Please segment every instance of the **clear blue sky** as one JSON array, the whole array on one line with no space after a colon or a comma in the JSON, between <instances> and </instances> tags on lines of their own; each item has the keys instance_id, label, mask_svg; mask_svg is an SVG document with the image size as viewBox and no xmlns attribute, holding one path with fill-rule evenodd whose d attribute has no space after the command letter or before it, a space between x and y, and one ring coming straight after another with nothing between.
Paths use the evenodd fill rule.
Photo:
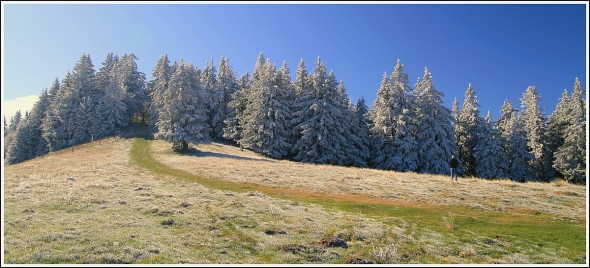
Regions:
<instances>
[{"instance_id":1,"label":"clear blue sky","mask_svg":"<svg viewBox=\"0 0 590 268\"><path fill-rule=\"evenodd\" d=\"M111 5L54 5L4 4L3 93L6 100L28 95L37 95L57 77L61 80L84 52L90 54L97 71L109 51L121 55L132 52L139 58L139 69L149 77L158 58L166 52L171 59L183 59L203 68L207 60L213 58L217 66L220 56L227 56L238 75L251 71L259 51L279 65L286 60L293 76L299 60L303 59L311 72L319 55L328 69L334 70L337 78L343 81L353 102L363 95L370 105L374 100L384 71L391 73L397 59L401 59L413 84L427 66L432 74L434 85L445 94L445 106L450 107L455 96L462 103L468 83L472 83L480 103L482 116L490 109L495 119L505 98L520 106L519 99L528 85L535 85L542 96L541 104L548 115L553 110L563 90L571 90L576 76L587 89L587 66L586 5L574 5L546 4L491 5L475 4L393 4L361 5L357 4L255 5L145 4Z\"/></svg>"}]
</instances>

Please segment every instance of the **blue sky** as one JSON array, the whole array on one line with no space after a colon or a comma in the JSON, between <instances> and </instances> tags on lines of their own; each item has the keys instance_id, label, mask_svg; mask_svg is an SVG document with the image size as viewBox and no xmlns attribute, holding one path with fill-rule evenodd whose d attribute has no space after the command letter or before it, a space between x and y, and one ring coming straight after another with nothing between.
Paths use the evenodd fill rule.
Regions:
<instances>
[{"instance_id":1,"label":"blue sky","mask_svg":"<svg viewBox=\"0 0 590 268\"><path fill-rule=\"evenodd\" d=\"M38 95L42 89L49 87L55 77L63 78L83 53L90 54L97 71L109 51L121 55L132 52L139 58L138 68L149 77L158 58L166 52L171 59L184 59L202 68L207 60L213 58L217 66L220 56L227 56L238 75L251 71L260 51L278 65L285 59L293 75L299 61L303 57L310 73L319 55L327 68L334 70L337 78L343 81L353 102L363 95L370 105L375 97L384 71L391 73L398 57L404 65L412 83L422 76L424 67L428 67L433 76L434 85L445 94L444 105L450 107L455 96L462 103L468 83L472 83L480 103L482 116L490 110L495 119L505 98L520 106L519 99L528 85L534 85L542 95L542 105L548 115L552 111L564 89L571 91L576 76L587 87L587 65L586 6L582 4L511 4L507 5L469 4L318 4L224 4L220 5L182 4L42 4L4 4L3 25L3 96L6 101L28 95Z\"/></svg>"}]
</instances>

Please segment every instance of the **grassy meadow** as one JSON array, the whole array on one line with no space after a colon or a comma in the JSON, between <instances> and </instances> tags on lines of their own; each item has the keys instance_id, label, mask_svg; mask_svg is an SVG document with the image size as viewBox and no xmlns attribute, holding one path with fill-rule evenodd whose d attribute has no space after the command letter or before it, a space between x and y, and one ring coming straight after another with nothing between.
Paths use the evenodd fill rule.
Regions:
<instances>
[{"instance_id":1,"label":"grassy meadow","mask_svg":"<svg viewBox=\"0 0 590 268\"><path fill-rule=\"evenodd\" d=\"M9 264L36 263L190 263L194 264L333 263L483 263L492 264L535 263L586 264L586 187L561 182L547 183L517 183L507 180L490 181L471 178L452 182L449 177L299 163L269 159L245 150L218 143L197 146L193 152L181 154L170 151L168 142L137 139L110 138L64 150L18 164L4 167L4 262Z\"/></svg>"}]
</instances>

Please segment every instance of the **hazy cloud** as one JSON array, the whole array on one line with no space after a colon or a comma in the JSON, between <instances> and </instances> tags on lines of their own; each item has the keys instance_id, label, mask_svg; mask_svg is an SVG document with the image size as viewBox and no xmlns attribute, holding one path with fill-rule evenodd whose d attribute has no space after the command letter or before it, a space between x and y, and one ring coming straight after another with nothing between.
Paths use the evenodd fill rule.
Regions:
<instances>
[{"instance_id":1,"label":"hazy cloud","mask_svg":"<svg viewBox=\"0 0 590 268\"><path fill-rule=\"evenodd\" d=\"M31 110L33 106L37 101L39 97L35 95L30 95L28 96L20 97L16 99L12 100L4 100L2 107L2 115L6 117L7 123L8 124L11 117L20 109L22 114L24 117L25 112Z\"/></svg>"}]
</instances>

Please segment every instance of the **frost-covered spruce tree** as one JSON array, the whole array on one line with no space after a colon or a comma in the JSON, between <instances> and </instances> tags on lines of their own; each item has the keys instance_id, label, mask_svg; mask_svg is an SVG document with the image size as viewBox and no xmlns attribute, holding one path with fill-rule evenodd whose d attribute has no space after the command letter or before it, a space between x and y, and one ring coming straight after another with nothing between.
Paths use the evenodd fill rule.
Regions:
<instances>
[{"instance_id":1,"label":"frost-covered spruce tree","mask_svg":"<svg viewBox=\"0 0 590 268\"><path fill-rule=\"evenodd\" d=\"M294 90L295 91L294 98L293 109L295 113L302 113L306 111L311 105L312 100L311 99L313 95L311 93L313 86L312 76L308 72L306 69L305 64L302 58L298 64L296 72L296 79L293 84ZM291 123L293 127L293 135L297 140L301 135L301 131L303 131L299 127L303 121L301 120L307 120L301 115L295 115L293 118ZM292 151L293 155L294 155L298 152Z\"/></svg>"},{"instance_id":2,"label":"frost-covered spruce tree","mask_svg":"<svg viewBox=\"0 0 590 268\"><path fill-rule=\"evenodd\" d=\"M30 144L30 128L28 122L26 116L18 126L16 130L15 138L9 146L8 155L7 153L6 162L8 164L15 164L24 161L28 159L27 155L28 155Z\"/></svg>"},{"instance_id":3,"label":"frost-covered spruce tree","mask_svg":"<svg viewBox=\"0 0 590 268\"><path fill-rule=\"evenodd\" d=\"M20 110L17 110L17 111L14 116L11 117L10 123L8 129L10 131L15 131L17 130L22 118L22 115Z\"/></svg>"},{"instance_id":4,"label":"frost-covered spruce tree","mask_svg":"<svg viewBox=\"0 0 590 268\"><path fill-rule=\"evenodd\" d=\"M500 134L497 130L493 128L491 115L489 111L479 134L479 139L474 151L475 158L477 159L476 170L476 176L483 178L506 178L509 169L507 160L506 159L506 152L502 146Z\"/></svg>"},{"instance_id":5,"label":"frost-covered spruce tree","mask_svg":"<svg viewBox=\"0 0 590 268\"><path fill-rule=\"evenodd\" d=\"M132 52L131 54L122 56L117 65L118 67L119 82L121 83L121 87L124 93L124 98L127 109L127 114L129 122L136 121L140 121L145 122L145 119L148 113L146 110L145 104L150 101L145 88L146 82L145 74L139 71L136 62L138 59Z\"/></svg>"},{"instance_id":6,"label":"frost-covered spruce tree","mask_svg":"<svg viewBox=\"0 0 590 268\"><path fill-rule=\"evenodd\" d=\"M529 164L531 167L533 172L529 179L534 180L548 180L547 176L550 171L550 166L545 147L545 117L539 104L540 99L540 95L534 86L529 86L524 93L521 99L521 111L520 115L523 125L529 150L534 157Z\"/></svg>"},{"instance_id":7,"label":"frost-covered spruce tree","mask_svg":"<svg viewBox=\"0 0 590 268\"><path fill-rule=\"evenodd\" d=\"M356 116L356 120L359 131L359 137L366 151L365 152L366 157L364 159L368 167L372 164L370 162L371 160L371 146L369 136L370 138L370 126L372 125L368 114L369 111L364 97L360 97L354 108Z\"/></svg>"},{"instance_id":8,"label":"frost-covered spruce tree","mask_svg":"<svg viewBox=\"0 0 590 268\"><path fill-rule=\"evenodd\" d=\"M220 93L217 89L216 82L217 82L216 78L217 74L213 59L209 60L211 61L207 61L205 67L199 75L201 84L206 91L209 98L208 102L208 123L211 128L210 137L216 137L218 134L214 133L215 129L213 125L213 118L217 107L221 107L218 103L222 98Z\"/></svg>"},{"instance_id":9,"label":"frost-covered spruce tree","mask_svg":"<svg viewBox=\"0 0 590 268\"><path fill-rule=\"evenodd\" d=\"M229 63L229 59L222 57L219 64L219 70L213 87L210 92L211 99L210 102L210 119L213 136L218 139L223 139L224 128L226 127L225 121L232 110L228 105L232 94L237 90L238 86L235 74ZM207 70L203 73L211 72ZM209 84L212 82L206 82Z\"/></svg>"},{"instance_id":10,"label":"frost-covered spruce tree","mask_svg":"<svg viewBox=\"0 0 590 268\"><path fill-rule=\"evenodd\" d=\"M102 64L102 66L96 74L97 82L97 87L99 91L104 93L105 90L109 83L110 83L112 70L115 66L118 61L118 56L111 52L110 51L105 59Z\"/></svg>"},{"instance_id":11,"label":"frost-covered spruce tree","mask_svg":"<svg viewBox=\"0 0 590 268\"><path fill-rule=\"evenodd\" d=\"M284 89L285 96L286 100L285 102L290 112L285 118L288 121L284 123L286 125L288 134L286 134L286 139L290 145L288 149L287 157L290 157L291 148L295 142L295 136L292 131L294 126L293 125L293 117L294 105L296 98L296 94L294 86L291 80L290 72L290 68L288 68L286 61L283 61L281 68L277 71L277 82L278 88Z\"/></svg>"},{"instance_id":12,"label":"frost-covered spruce tree","mask_svg":"<svg viewBox=\"0 0 590 268\"><path fill-rule=\"evenodd\" d=\"M267 60L263 68L256 72L258 77L252 81L252 87L249 91L249 101L244 112L245 116L242 122L242 136L240 140L241 146L274 158L283 158L287 156L291 147L291 128L289 123L291 115L291 98L292 90L288 81L280 81L286 78L279 74L283 71L288 77L288 70L285 65L281 72L277 72L276 67Z\"/></svg>"},{"instance_id":13,"label":"frost-covered spruce tree","mask_svg":"<svg viewBox=\"0 0 590 268\"><path fill-rule=\"evenodd\" d=\"M48 106L46 111L46 115L42 121L41 127L42 129L42 135L47 143L48 149L50 151L55 151L57 146L57 130L61 124L59 121L58 112L59 106L59 94L61 94L60 87L60 83L57 77L49 90L48 95Z\"/></svg>"},{"instance_id":14,"label":"frost-covered spruce tree","mask_svg":"<svg viewBox=\"0 0 590 268\"><path fill-rule=\"evenodd\" d=\"M71 125L68 126L72 129L69 145L72 146L90 141L92 137L91 132L99 129L100 119L96 110L97 98L100 98L100 93L97 87L97 79L93 64L89 55L82 55L78 63L74 67L71 78L71 83L70 98L64 101L69 102L70 107L74 108L77 112L69 114ZM68 114L67 110L64 114Z\"/></svg>"},{"instance_id":15,"label":"frost-covered spruce tree","mask_svg":"<svg viewBox=\"0 0 590 268\"><path fill-rule=\"evenodd\" d=\"M506 98L500 110L500 115L497 121L494 125L494 129L498 130L498 131L502 137L508 137L511 132L510 126L512 118L516 116L518 111L514 108L513 104L507 99Z\"/></svg>"},{"instance_id":16,"label":"frost-covered spruce tree","mask_svg":"<svg viewBox=\"0 0 590 268\"><path fill-rule=\"evenodd\" d=\"M76 126L73 138L76 140L76 144L84 143L90 141L94 138L95 133L92 133L91 130L94 129L94 125L98 123L96 120L97 116L95 115L96 107L94 107L93 103L90 97L85 96L81 98L81 99L76 117L75 124Z\"/></svg>"},{"instance_id":17,"label":"frost-covered spruce tree","mask_svg":"<svg viewBox=\"0 0 590 268\"><path fill-rule=\"evenodd\" d=\"M442 98L444 94L436 89L432 83L431 74L426 67L424 71L423 79L416 84L415 91L417 95L417 100L416 98L418 123L417 128L416 141L418 145L418 171L422 173L441 174L446 174L450 171L449 161L452 155L456 154L457 148L455 140L455 132L452 124L453 120L451 110L443 106Z\"/></svg>"},{"instance_id":18,"label":"frost-covered spruce tree","mask_svg":"<svg viewBox=\"0 0 590 268\"><path fill-rule=\"evenodd\" d=\"M230 100L228 103L228 109L229 111L226 120L224 120L225 125L223 137L232 141L238 143L241 138L242 128L241 124L239 119L243 118L243 114L245 110L246 106L246 99L247 93L251 86L249 77L249 73L245 73L245 74L241 76L237 83L238 87L231 95Z\"/></svg>"},{"instance_id":19,"label":"frost-covered spruce tree","mask_svg":"<svg viewBox=\"0 0 590 268\"><path fill-rule=\"evenodd\" d=\"M158 121L159 111L164 107L163 100L163 96L168 88L170 78L173 72L170 62L166 53L158 59L158 60L152 71L152 79L148 83L148 90L151 98L150 109L150 126L153 133L157 132L156 122Z\"/></svg>"},{"instance_id":20,"label":"frost-covered spruce tree","mask_svg":"<svg viewBox=\"0 0 590 268\"><path fill-rule=\"evenodd\" d=\"M354 106L348 97L343 81L340 81L338 88L338 95L340 99L344 119L341 123L344 130L344 136L347 140L345 151L347 158L343 165L350 165L360 167L368 167L367 163L370 157L370 151L366 141L367 136L366 135L367 128L363 124L359 118ZM335 76L332 71L330 75L335 80Z\"/></svg>"},{"instance_id":21,"label":"frost-covered spruce tree","mask_svg":"<svg viewBox=\"0 0 590 268\"><path fill-rule=\"evenodd\" d=\"M55 140L55 144L52 146L54 150L59 150L75 145L75 141L73 139L73 135L76 127L75 122L76 115L79 109L79 105L81 98L77 91L74 89L72 81L72 74L68 72L62 80L60 87L60 93L56 101L56 115L58 122L54 130Z\"/></svg>"},{"instance_id":22,"label":"frost-covered spruce tree","mask_svg":"<svg viewBox=\"0 0 590 268\"><path fill-rule=\"evenodd\" d=\"M350 119L345 116L344 108L342 104L344 98L339 94L338 85L334 75L329 75L326 70L319 56L311 78L312 86L310 90L305 92L298 98L296 107L301 108L293 114L298 118L293 122L300 122L294 129L300 132L297 133L298 139L296 143L293 147L294 154L294 159L305 162L335 164L336 165L345 165L350 164L350 157L345 154L351 150L345 127L342 122Z\"/></svg>"},{"instance_id":23,"label":"frost-covered spruce tree","mask_svg":"<svg viewBox=\"0 0 590 268\"><path fill-rule=\"evenodd\" d=\"M452 113L454 126L456 126L456 122L458 122L459 112L459 104L457 99L455 96L452 106Z\"/></svg>"},{"instance_id":24,"label":"frost-covered spruce tree","mask_svg":"<svg viewBox=\"0 0 590 268\"><path fill-rule=\"evenodd\" d=\"M514 180L522 182L532 180L530 179L531 173L531 168L529 164L534 157L529 151L526 140L526 134L523 130L523 124L517 115L513 115L507 125L508 133L508 146L509 150L507 152L510 158L509 173L509 177Z\"/></svg>"},{"instance_id":25,"label":"frost-covered spruce tree","mask_svg":"<svg viewBox=\"0 0 590 268\"><path fill-rule=\"evenodd\" d=\"M519 120L518 115L518 111L509 100L506 99L503 104L500 111L500 117L494 125L494 129L498 132L502 146L506 154L505 160L508 167L507 172L508 177L516 181L526 181L530 175L530 169L528 161L533 157L528 151L524 132L522 128L522 124Z\"/></svg>"},{"instance_id":26,"label":"frost-covered spruce tree","mask_svg":"<svg viewBox=\"0 0 590 268\"><path fill-rule=\"evenodd\" d=\"M258 93L254 89L254 84L256 83L260 84L260 80L265 71L265 65L267 61L263 54L259 53L251 78L244 84L242 83L240 91L236 92L232 97L232 101L230 101L230 107L232 107L236 113L236 117L226 131L228 136L237 137L236 142L241 148L245 147L242 140L247 136L244 133L245 127L253 122L256 117L257 109L247 107L259 107Z\"/></svg>"},{"instance_id":27,"label":"frost-covered spruce tree","mask_svg":"<svg viewBox=\"0 0 590 268\"><path fill-rule=\"evenodd\" d=\"M97 137L112 135L122 128L128 125L128 116L123 89L119 79L117 64L115 63L114 67L111 69L110 80L105 90L104 96L100 103L101 116L103 119L102 129L100 133Z\"/></svg>"},{"instance_id":28,"label":"frost-covered spruce tree","mask_svg":"<svg viewBox=\"0 0 590 268\"><path fill-rule=\"evenodd\" d=\"M12 164L28 160L47 153L48 151L47 143L42 135L41 123L46 114L46 112L49 102L48 92L45 89L40 96L38 101L35 103L33 108L26 118L26 120L22 120L16 131L15 138L10 146L9 152L7 155L7 163Z\"/></svg>"},{"instance_id":29,"label":"frost-covered spruce tree","mask_svg":"<svg viewBox=\"0 0 590 268\"><path fill-rule=\"evenodd\" d=\"M50 103L50 97L47 90L44 90L39 97L39 99L35 104L32 110L30 115L31 133L31 145L30 143L31 158L33 158L42 155L47 154L49 150L48 145L46 141L43 137L43 131L42 124L44 120L47 115L47 111Z\"/></svg>"},{"instance_id":30,"label":"frost-covered spruce tree","mask_svg":"<svg viewBox=\"0 0 590 268\"><path fill-rule=\"evenodd\" d=\"M569 112L567 118L568 123L565 129L564 141L563 145L558 148L555 154L555 160L553 165L566 179L575 183L580 183L585 184L587 172L586 165L587 161L586 154L586 147L587 143L586 136L586 103L583 98L584 94L584 90L578 78L576 79L571 97L568 103L568 108Z\"/></svg>"},{"instance_id":31,"label":"frost-covered spruce tree","mask_svg":"<svg viewBox=\"0 0 590 268\"><path fill-rule=\"evenodd\" d=\"M459 157L462 161L463 168L466 176L476 176L476 159L474 153L475 148L478 142L478 134L481 130L482 125L482 121L479 115L479 104L476 98L475 90L473 88L470 83L465 93L465 97L456 125L457 144L459 149Z\"/></svg>"},{"instance_id":32,"label":"frost-covered spruce tree","mask_svg":"<svg viewBox=\"0 0 590 268\"><path fill-rule=\"evenodd\" d=\"M371 128L371 138L373 145L373 157L372 162L375 167L381 169L391 169L401 171L416 171L418 167L417 143L415 139L416 131L416 116L415 97L410 95L411 89L408 84L408 77L403 69L403 65L398 60L393 72L388 80L385 73L377 96L373 104L369 113L371 120L373 124Z\"/></svg>"},{"instance_id":33,"label":"frost-covered spruce tree","mask_svg":"<svg viewBox=\"0 0 590 268\"><path fill-rule=\"evenodd\" d=\"M568 95L567 89L565 89L554 111L549 117L547 128L545 132L546 141L545 146L548 160L549 158L552 166L554 163L554 156L558 148L562 146L565 140L566 128L568 127L569 123L568 117L570 113L570 108L569 104L570 98ZM559 173L554 167L552 171L554 177L563 177L563 174Z\"/></svg>"},{"instance_id":34,"label":"frost-covered spruce tree","mask_svg":"<svg viewBox=\"0 0 590 268\"><path fill-rule=\"evenodd\" d=\"M209 142L210 138L209 134L210 128L207 122L207 93L202 86L194 68L192 65L186 64L181 61L170 79L169 88L164 94L163 99L163 106L157 123L158 131L154 137L173 143L172 149L177 150L188 150L189 143L197 144Z\"/></svg>"},{"instance_id":35,"label":"frost-covered spruce tree","mask_svg":"<svg viewBox=\"0 0 590 268\"><path fill-rule=\"evenodd\" d=\"M384 73L381 84L376 97L369 111L369 117L371 122L372 122L370 130L370 138L372 145L372 159L371 161L374 167L381 169L393 169L392 165L389 164L391 156L395 155L395 149L392 145L392 142L395 136L394 116L395 118L393 107L395 106L395 102L389 81L387 77L387 73Z\"/></svg>"},{"instance_id":36,"label":"frost-covered spruce tree","mask_svg":"<svg viewBox=\"0 0 590 268\"><path fill-rule=\"evenodd\" d=\"M369 121L368 116L368 108L366 104L366 101L364 97L360 97L357 101L356 105L355 106L355 112L359 121L359 126L365 127L365 128L369 125L368 122Z\"/></svg>"},{"instance_id":37,"label":"frost-covered spruce tree","mask_svg":"<svg viewBox=\"0 0 590 268\"><path fill-rule=\"evenodd\" d=\"M417 124L416 111L417 110L415 104L416 100L415 96L411 95L412 90L409 84L408 75L405 73L404 68L399 59L390 77L394 98L398 98L398 112L395 117L396 123L396 135L393 141L393 145L396 149L397 153L396 157L402 160L394 164L394 169L401 171L416 171L418 167L418 145L416 141Z\"/></svg>"}]
</instances>

